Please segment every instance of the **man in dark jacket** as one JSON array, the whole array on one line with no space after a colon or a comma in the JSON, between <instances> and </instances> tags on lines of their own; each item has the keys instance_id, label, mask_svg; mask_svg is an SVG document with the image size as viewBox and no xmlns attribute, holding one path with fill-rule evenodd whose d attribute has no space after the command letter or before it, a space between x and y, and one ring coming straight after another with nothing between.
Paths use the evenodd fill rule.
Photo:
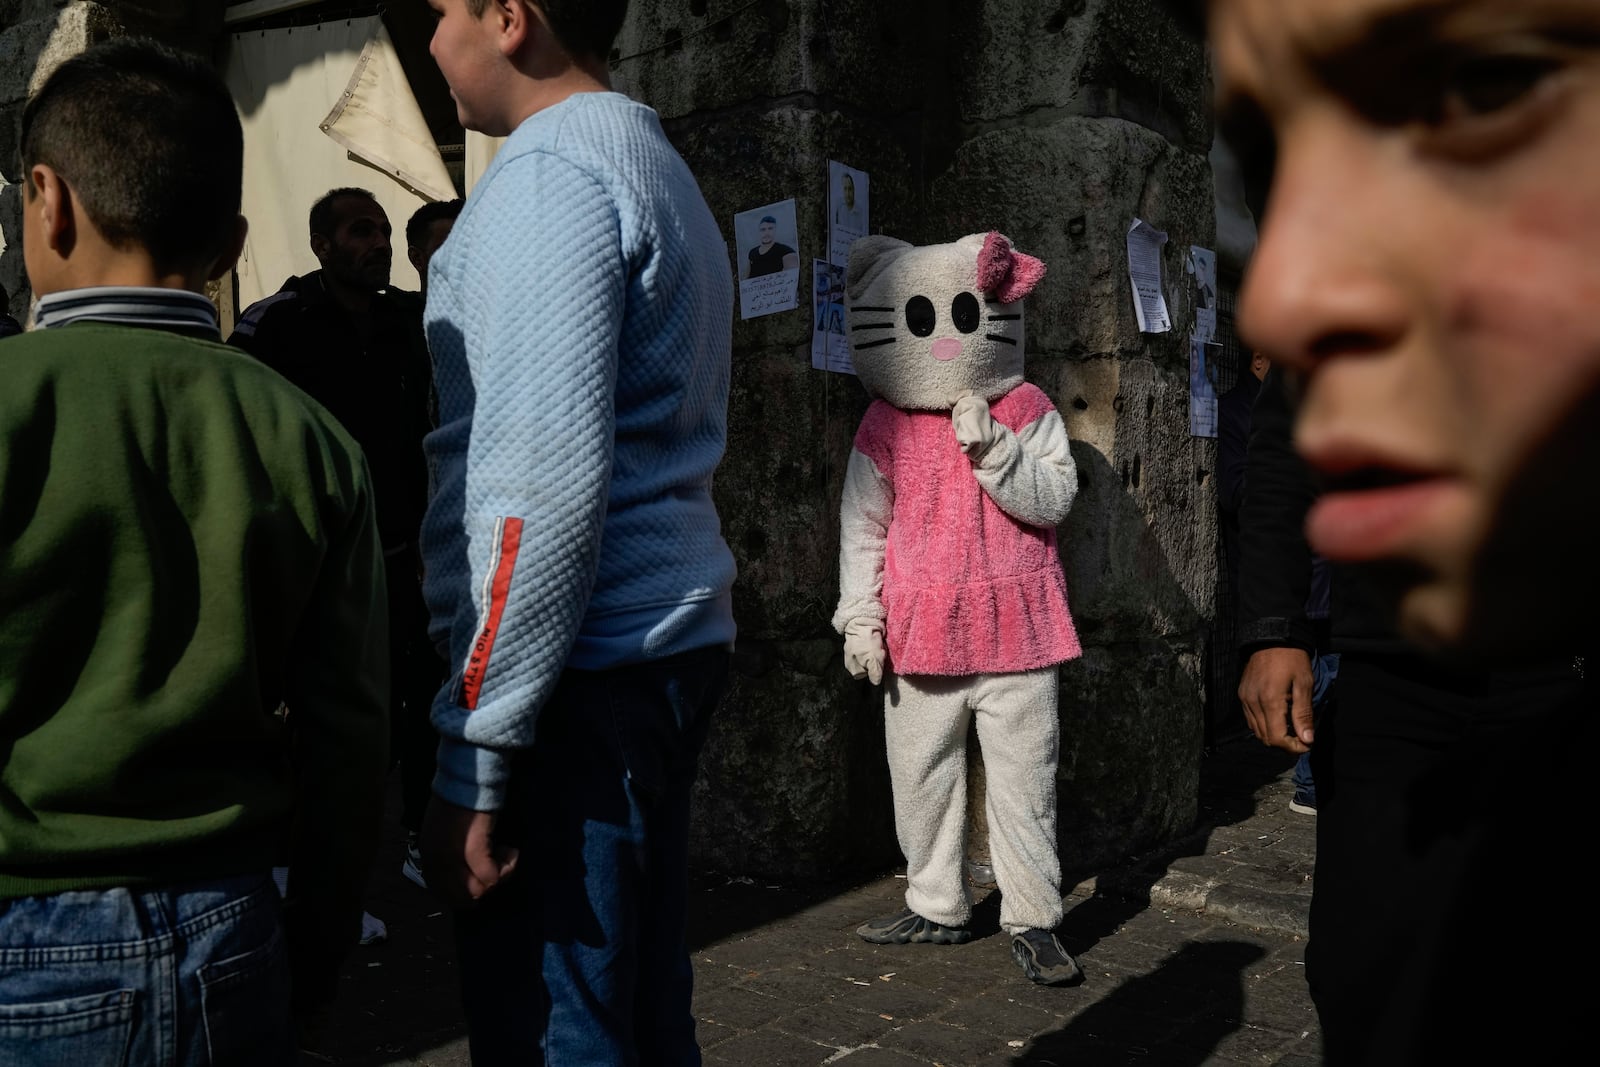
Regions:
<instances>
[{"instance_id":1,"label":"man in dark jacket","mask_svg":"<svg viewBox=\"0 0 1600 1067\"><path fill-rule=\"evenodd\" d=\"M421 326L421 302L413 295L388 288L393 255L390 220L369 191L340 187L322 196L310 210L310 245L322 269L287 280L278 292L253 304L243 313L229 341L266 363L322 404L361 445L373 478L378 525L383 544L388 588L392 709L391 751L401 764L403 825L411 835L404 873L422 883L415 838L429 794L434 739L426 720L445 668L426 636L426 611L420 594L418 537L429 487L422 441L430 427L431 366Z\"/></svg>"}]
</instances>

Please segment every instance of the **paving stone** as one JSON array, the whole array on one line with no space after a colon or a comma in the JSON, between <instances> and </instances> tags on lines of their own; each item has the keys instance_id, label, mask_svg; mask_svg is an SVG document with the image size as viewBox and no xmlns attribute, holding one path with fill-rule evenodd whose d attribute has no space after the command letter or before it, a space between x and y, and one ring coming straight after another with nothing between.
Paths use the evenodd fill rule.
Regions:
<instances>
[{"instance_id":1,"label":"paving stone","mask_svg":"<svg viewBox=\"0 0 1600 1067\"><path fill-rule=\"evenodd\" d=\"M775 1030L763 1029L731 1039L719 1045L703 1056L703 1062L720 1067L815 1067L829 1061L839 1050Z\"/></svg>"},{"instance_id":2,"label":"paving stone","mask_svg":"<svg viewBox=\"0 0 1600 1067\"><path fill-rule=\"evenodd\" d=\"M718 1045L740 1035L742 1031L731 1026L708 1020L697 1015L695 1033L697 1043L703 1051L713 1049Z\"/></svg>"},{"instance_id":3,"label":"paving stone","mask_svg":"<svg viewBox=\"0 0 1600 1067\"><path fill-rule=\"evenodd\" d=\"M882 1047L902 1050L930 1061L965 1065L989 1056L1012 1052L1006 1039L986 1032L953 1025L938 1020L925 1020L910 1023L883 1036L878 1042Z\"/></svg>"},{"instance_id":4,"label":"paving stone","mask_svg":"<svg viewBox=\"0 0 1600 1067\"><path fill-rule=\"evenodd\" d=\"M1308 935L1308 895L1297 892L1276 892L1245 885L1224 885L1216 888L1207 898L1207 910L1241 924L1259 928L1274 929L1290 935L1303 937Z\"/></svg>"},{"instance_id":5,"label":"paving stone","mask_svg":"<svg viewBox=\"0 0 1600 1067\"><path fill-rule=\"evenodd\" d=\"M1239 1025L1226 1019L1208 1018L1177 1034L1176 1043L1228 1062L1272 1063L1289 1052L1314 1050L1316 1046L1307 1038L1273 1029L1245 1024Z\"/></svg>"},{"instance_id":6,"label":"paving stone","mask_svg":"<svg viewBox=\"0 0 1600 1067\"><path fill-rule=\"evenodd\" d=\"M1244 986L1244 1000L1239 1019L1271 1019L1276 1027L1290 1031L1308 1029L1317 1027L1317 1016L1302 975L1291 978L1264 978L1247 981Z\"/></svg>"},{"instance_id":7,"label":"paving stone","mask_svg":"<svg viewBox=\"0 0 1600 1067\"><path fill-rule=\"evenodd\" d=\"M793 1003L737 986L706 987L702 985L696 990L693 1009L697 1018L743 1031L756 1028L793 1009Z\"/></svg>"},{"instance_id":8,"label":"paving stone","mask_svg":"<svg viewBox=\"0 0 1600 1067\"><path fill-rule=\"evenodd\" d=\"M866 985L847 984L837 996L837 1002L860 1011L889 1016L893 1021L902 1022L929 1017L949 1009L949 999L912 986L873 981Z\"/></svg>"},{"instance_id":9,"label":"paving stone","mask_svg":"<svg viewBox=\"0 0 1600 1067\"><path fill-rule=\"evenodd\" d=\"M871 1046L850 1050L832 1062L846 1064L850 1067L924 1067L929 1061L913 1057L899 1051Z\"/></svg>"},{"instance_id":10,"label":"paving stone","mask_svg":"<svg viewBox=\"0 0 1600 1067\"><path fill-rule=\"evenodd\" d=\"M793 1008L839 996L850 984L842 979L827 975L810 968L794 967L758 972L747 972L736 982L741 988L781 999Z\"/></svg>"},{"instance_id":11,"label":"paving stone","mask_svg":"<svg viewBox=\"0 0 1600 1067\"><path fill-rule=\"evenodd\" d=\"M1007 1040L1026 1039L1059 1023L1051 1014L1034 1007L990 994L961 1002L938 1016L939 1021L955 1026L982 1032Z\"/></svg>"},{"instance_id":12,"label":"paving stone","mask_svg":"<svg viewBox=\"0 0 1600 1067\"><path fill-rule=\"evenodd\" d=\"M1280 1056L1277 1060L1273 1061L1273 1067L1322 1067L1322 1059L1320 1055L1306 1052L1297 1048Z\"/></svg>"},{"instance_id":13,"label":"paving stone","mask_svg":"<svg viewBox=\"0 0 1600 1067\"><path fill-rule=\"evenodd\" d=\"M833 1000L810 1005L782 1016L771 1023L770 1027L801 1037L836 1046L855 1046L868 1044L878 1040L896 1025L895 1017L875 1013L851 1006L844 1000Z\"/></svg>"},{"instance_id":14,"label":"paving stone","mask_svg":"<svg viewBox=\"0 0 1600 1067\"><path fill-rule=\"evenodd\" d=\"M823 954L812 946L798 947L793 940L769 933L756 936L744 937L704 947L695 953L696 958L709 960L714 963L757 971L769 970L778 967L810 962L810 958Z\"/></svg>"}]
</instances>

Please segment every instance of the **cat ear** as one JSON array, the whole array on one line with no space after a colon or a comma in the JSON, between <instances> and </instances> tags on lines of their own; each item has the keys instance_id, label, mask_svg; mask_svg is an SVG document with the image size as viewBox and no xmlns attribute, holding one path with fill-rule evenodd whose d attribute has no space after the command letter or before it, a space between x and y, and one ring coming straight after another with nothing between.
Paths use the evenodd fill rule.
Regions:
<instances>
[{"instance_id":1,"label":"cat ear","mask_svg":"<svg viewBox=\"0 0 1600 1067\"><path fill-rule=\"evenodd\" d=\"M1039 259L1016 251L1008 238L997 232L990 232L985 239L977 261L978 288L989 297L1003 304L1008 304L1022 299L1035 289L1046 273L1046 265Z\"/></svg>"},{"instance_id":2,"label":"cat ear","mask_svg":"<svg viewBox=\"0 0 1600 1067\"><path fill-rule=\"evenodd\" d=\"M855 240L849 247L846 285L847 295L851 301L859 299L886 267L912 246L907 242L885 235L870 235Z\"/></svg>"}]
</instances>

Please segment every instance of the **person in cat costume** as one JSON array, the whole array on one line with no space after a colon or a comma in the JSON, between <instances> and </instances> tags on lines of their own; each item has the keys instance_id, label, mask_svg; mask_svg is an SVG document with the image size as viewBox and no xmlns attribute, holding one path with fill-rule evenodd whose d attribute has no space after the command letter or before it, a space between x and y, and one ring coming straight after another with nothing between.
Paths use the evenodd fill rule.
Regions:
<instances>
[{"instance_id":1,"label":"person in cat costume","mask_svg":"<svg viewBox=\"0 0 1600 1067\"><path fill-rule=\"evenodd\" d=\"M1023 380L1023 299L1042 279L1046 267L996 232L923 248L877 234L855 241L850 250L846 296L855 370L873 400L854 439L841 502L841 598L832 623L844 637L845 669L882 686L897 834L908 863L905 910L864 923L857 933L873 944L961 943L970 939L971 902L965 878L966 738L975 716L986 769L991 854L1013 956L1031 981L1055 985L1082 980L1081 970L1052 932L1063 917L1056 839L1058 666L1082 654L1068 606L1055 528L1066 516L1076 492L1076 470L1061 417L1045 393Z\"/></svg>"}]
</instances>

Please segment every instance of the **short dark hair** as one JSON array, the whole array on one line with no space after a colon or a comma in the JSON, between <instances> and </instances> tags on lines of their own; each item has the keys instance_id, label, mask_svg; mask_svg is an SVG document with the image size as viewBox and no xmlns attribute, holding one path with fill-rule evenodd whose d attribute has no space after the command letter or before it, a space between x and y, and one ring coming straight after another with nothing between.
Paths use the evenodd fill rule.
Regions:
<instances>
[{"instance_id":1,"label":"short dark hair","mask_svg":"<svg viewBox=\"0 0 1600 1067\"><path fill-rule=\"evenodd\" d=\"M420 243L428 227L436 221L457 219L465 202L459 199L445 201L434 201L426 203L416 210L407 222L405 230L408 245L414 246Z\"/></svg>"},{"instance_id":2,"label":"short dark hair","mask_svg":"<svg viewBox=\"0 0 1600 1067\"><path fill-rule=\"evenodd\" d=\"M24 107L21 124L21 157L30 190L32 166L49 165L69 185L97 231L115 248L143 247L160 269L185 269L209 263L225 251L234 237L241 203L243 138L240 121L229 91L216 71L199 59L145 38L121 38L97 45L62 63Z\"/></svg>"},{"instance_id":3,"label":"short dark hair","mask_svg":"<svg viewBox=\"0 0 1600 1067\"><path fill-rule=\"evenodd\" d=\"M339 187L331 190L318 199L312 206L309 215L309 231L312 236L333 237L335 206L339 200L349 198L359 198L378 203L376 196L368 190L357 187Z\"/></svg>"},{"instance_id":4,"label":"short dark hair","mask_svg":"<svg viewBox=\"0 0 1600 1067\"><path fill-rule=\"evenodd\" d=\"M606 59L627 14L628 0L532 0L544 13L557 39L568 52L577 58ZM467 0L468 10L475 16L481 16L489 0Z\"/></svg>"}]
</instances>

